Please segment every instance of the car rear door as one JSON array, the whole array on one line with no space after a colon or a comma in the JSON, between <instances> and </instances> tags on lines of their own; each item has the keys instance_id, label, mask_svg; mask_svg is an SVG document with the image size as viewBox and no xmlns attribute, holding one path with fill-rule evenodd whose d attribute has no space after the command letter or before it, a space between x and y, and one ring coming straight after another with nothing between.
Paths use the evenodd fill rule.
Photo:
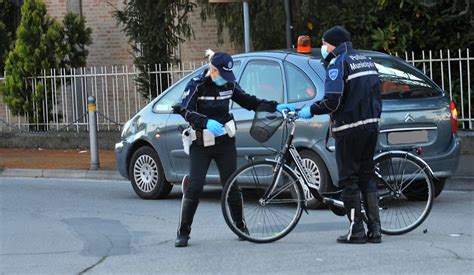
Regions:
<instances>
[{"instance_id":1,"label":"car rear door","mask_svg":"<svg viewBox=\"0 0 474 275\"><path fill-rule=\"evenodd\" d=\"M411 146L419 146L423 148L424 156L435 155L444 151L449 145L452 137L449 101L440 88L421 72L403 61L392 57L377 57L372 58L377 67L381 81L381 88L383 103L383 109L380 127L379 144L382 148L391 148Z\"/></svg>"},{"instance_id":2,"label":"car rear door","mask_svg":"<svg viewBox=\"0 0 474 275\"><path fill-rule=\"evenodd\" d=\"M168 115L166 126L160 133L162 139L166 140L166 151L159 155L163 162L166 158L170 162L170 166L172 169L171 177L169 180L178 182L184 175L189 173L189 157L184 152L181 136L182 130L188 126L188 123L183 119L181 115L172 113L172 109L171 106L181 101L183 93L188 81L199 72L196 71L187 76L174 86L168 89L165 93L166 93L157 103L155 109L160 108L162 112L167 113Z\"/></svg>"}]
</instances>

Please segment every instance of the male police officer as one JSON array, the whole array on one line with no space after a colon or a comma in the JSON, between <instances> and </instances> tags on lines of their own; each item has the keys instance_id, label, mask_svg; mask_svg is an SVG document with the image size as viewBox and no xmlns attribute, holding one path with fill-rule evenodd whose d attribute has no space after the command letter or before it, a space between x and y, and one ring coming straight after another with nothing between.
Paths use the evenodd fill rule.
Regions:
<instances>
[{"instance_id":1,"label":"male police officer","mask_svg":"<svg viewBox=\"0 0 474 275\"><path fill-rule=\"evenodd\" d=\"M331 130L336 142L336 159L338 167L339 184L344 187L342 198L350 224L349 232L336 240L341 243L366 243L364 242L381 243L381 238L377 188L375 182L371 179L374 172L373 158L378 134L378 123L380 119L382 105L380 91L380 81L378 77L378 72L373 62L369 58L354 51L350 39L350 33L341 26L335 26L326 31L322 37L323 43L321 51L324 60L329 63L327 70L325 84L325 95L323 99L301 110L298 115L302 118L310 118L314 115L330 113L331 119ZM366 237L361 212L360 192L362 193L368 221L368 231Z\"/></svg>"}]
</instances>

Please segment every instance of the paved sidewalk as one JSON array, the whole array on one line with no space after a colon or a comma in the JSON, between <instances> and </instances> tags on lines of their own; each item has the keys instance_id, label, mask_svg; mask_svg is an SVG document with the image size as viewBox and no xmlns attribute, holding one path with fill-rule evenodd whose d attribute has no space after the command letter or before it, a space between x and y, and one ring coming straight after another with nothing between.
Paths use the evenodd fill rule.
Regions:
<instances>
[{"instance_id":1,"label":"paved sidewalk","mask_svg":"<svg viewBox=\"0 0 474 275\"><path fill-rule=\"evenodd\" d=\"M99 154L100 170L89 170L90 164L90 152L87 150L72 150L32 149L20 149L16 148L12 149L4 148L0 148L0 177L33 177L56 178L69 178L126 180L117 172L116 168L114 152L111 150L100 150Z\"/></svg>"},{"instance_id":2,"label":"paved sidewalk","mask_svg":"<svg viewBox=\"0 0 474 275\"><path fill-rule=\"evenodd\" d=\"M99 170L95 171L91 170L83 170L61 169L14 169L8 168L6 169L0 170L0 177L13 177L36 178L62 178L79 179L102 180L128 180L121 176L118 171L103 171Z\"/></svg>"},{"instance_id":3,"label":"paved sidewalk","mask_svg":"<svg viewBox=\"0 0 474 275\"><path fill-rule=\"evenodd\" d=\"M90 166L90 152L87 150L61 149L39 149L5 148L0 148L0 167L7 168L45 169L70 169L87 170ZM115 158L113 150L100 150L99 152L100 170L108 171L112 171L116 170Z\"/></svg>"}]
</instances>

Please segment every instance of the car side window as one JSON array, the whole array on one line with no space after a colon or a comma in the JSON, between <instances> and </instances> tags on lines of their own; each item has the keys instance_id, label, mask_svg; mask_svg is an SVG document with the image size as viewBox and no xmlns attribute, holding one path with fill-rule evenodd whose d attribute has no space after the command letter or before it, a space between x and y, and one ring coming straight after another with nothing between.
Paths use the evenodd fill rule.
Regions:
<instances>
[{"instance_id":1,"label":"car side window","mask_svg":"<svg viewBox=\"0 0 474 275\"><path fill-rule=\"evenodd\" d=\"M425 75L419 71L407 64L404 64L395 60L385 59L380 59L372 58L379 72L379 77L381 81L381 89L382 99L403 99L422 98L438 96L442 94L442 91Z\"/></svg>"},{"instance_id":2,"label":"car side window","mask_svg":"<svg viewBox=\"0 0 474 275\"><path fill-rule=\"evenodd\" d=\"M166 94L162 96L153 108L153 111L161 113L166 112L170 112L172 108L171 108L175 103L180 103L185 89L187 84L191 78L196 76L200 74L206 67L204 66L186 76L175 86L166 91ZM241 62L236 60L234 63L233 72L236 74L240 68Z\"/></svg>"},{"instance_id":3,"label":"car side window","mask_svg":"<svg viewBox=\"0 0 474 275\"><path fill-rule=\"evenodd\" d=\"M239 72L241 65L241 61L234 60L234 62L232 70L235 75L237 75L238 71Z\"/></svg>"},{"instance_id":4,"label":"car side window","mask_svg":"<svg viewBox=\"0 0 474 275\"><path fill-rule=\"evenodd\" d=\"M156 112L160 113L167 112L171 112L172 108L171 107L175 104L180 102L185 88L189 80L193 77L199 73L192 73L187 76L175 86L169 89L156 103L153 108L153 111Z\"/></svg>"},{"instance_id":5,"label":"car side window","mask_svg":"<svg viewBox=\"0 0 474 275\"><path fill-rule=\"evenodd\" d=\"M301 70L294 65L287 62L285 62L286 78L287 82L288 98L288 102L293 103L291 102L296 102L310 100L316 96L316 89L314 85L308 76Z\"/></svg>"},{"instance_id":6,"label":"car side window","mask_svg":"<svg viewBox=\"0 0 474 275\"><path fill-rule=\"evenodd\" d=\"M255 60L248 63L243 72L239 84L246 93L254 95L258 98L269 100L273 100L279 102L283 102L283 76L281 67L278 62L266 60ZM236 103L232 106L235 108L242 108Z\"/></svg>"}]
</instances>

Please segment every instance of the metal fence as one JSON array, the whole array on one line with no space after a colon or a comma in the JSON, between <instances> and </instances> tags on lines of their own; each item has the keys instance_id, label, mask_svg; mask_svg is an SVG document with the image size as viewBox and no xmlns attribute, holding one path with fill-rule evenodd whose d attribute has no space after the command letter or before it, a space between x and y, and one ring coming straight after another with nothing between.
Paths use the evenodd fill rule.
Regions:
<instances>
[{"instance_id":1,"label":"metal fence","mask_svg":"<svg viewBox=\"0 0 474 275\"><path fill-rule=\"evenodd\" d=\"M139 73L135 66L118 66L102 67L79 68L68 71L64 69L58 71L51 70L39 76L24 80L34 88L41 82L45 88L45 98L50 95L50 99L43 102L43 110L50 108L51 113L35 111L34 115L43 116L44 123L29 123L30 118L26 116L15 116L4 103L0 100L0 131L76 131L87 130L88 120L86 115L87 105L87 96L92 95L96 97L98 116L98 127L99 131L117 130L132 116L149 102L138 90L138 85L135 80ZM408 52L402 55L407 61L421 70L447 92L458 108L459 120L462 124L461 128L473 130L472 106L471 65L474 59L468 50L459 50L424 51L420 53ZM173 83L203 64L191 63L187 64L169 65L163 67L155 65L146 72L154 82L155 94L160 94L164 87ZM0 77L0 83L4 79Z\"/></svg>"},{"instance_id":2,"label":"metal fence","mask_svg":"<svg viewBox=\"0 0 474 275\"><path fill-rule=\"evenodd\" d=\"M421 55L414 52L406 52L403 56L405 60L422 71L426 75L436 82L442 89L449 93L450 100L453 100L457 108L459 115L459 120L462 124L461 128L474 130L473 115L473 91L470 80L474 80L472 76L471 66L474 60L469 49L459 50L422 51Z\"/></svg>"},{"instance_id":3,"label":"metal fence","mask_svg":"<svg viewBox=\"0 0 474 275\"><path fill-rule=\"evenodd\" d=\"M44 121L44 123L30 123L31 119L28 115L22 116L15 115L4 102L0 100L0 131L77 131L88 130L87 103L87 97L91 95L96 97L98 127L99 131L119 130L127 120L148 103L152 94L159 94L167 87L202 65L195 63L170 65L164 67L156 65L148 69L146 73L154 85L150 85L155 91L149 90L147 95L140 94L136 80L139 75L139 70L134 66L91 67L68 70L67 69L44 71L42 75L26 79L25 83L35 90L40 82L44 88L45 86L43 105L41 109L37 108L32 112L36 119L33 121ZM0 83L4 78L0 78Z\"/></svg>"}]
</instances>

